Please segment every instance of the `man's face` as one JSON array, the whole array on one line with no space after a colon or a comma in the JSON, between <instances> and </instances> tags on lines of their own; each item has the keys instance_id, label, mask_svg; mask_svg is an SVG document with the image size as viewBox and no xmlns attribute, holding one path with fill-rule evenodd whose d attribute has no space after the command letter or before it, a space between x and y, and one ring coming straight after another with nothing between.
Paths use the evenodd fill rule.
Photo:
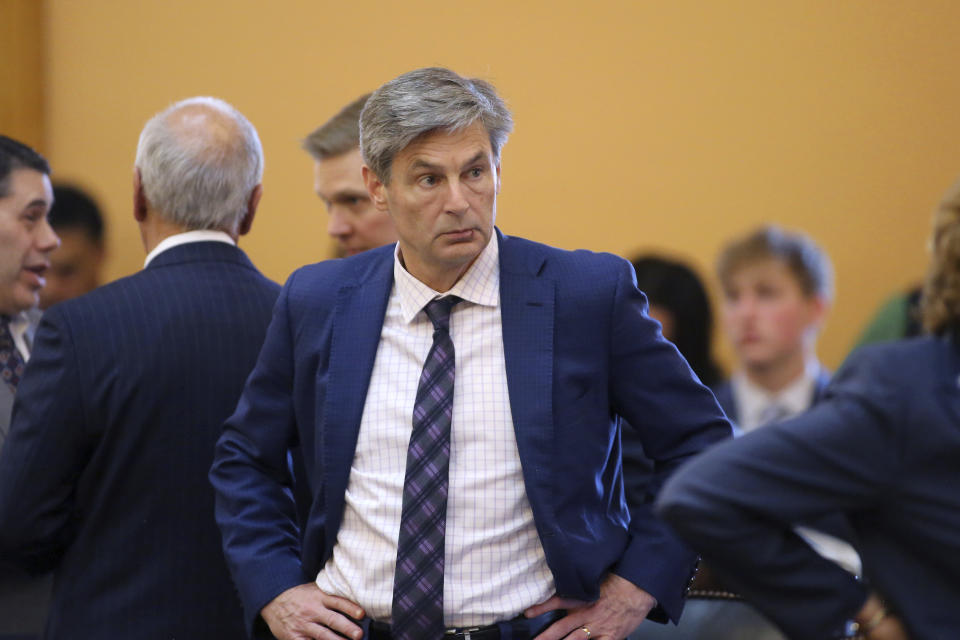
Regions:
<instances>
[{"instance_id":1,"label":"man's face","mask_svg":"<svg viewBox=\"0 0 960 640\"><path fill-rule=\"evenodd\" d=\"M488 135L482 124L478 122L462 130L452 133L438 130L427 134L411 143L394 157L391 168L391 183L385 186L368 168L363 172L377 208L391 213L399 238L399 245L406 269L413 275L436 290L444 291L454 284L486 246L493 232L497 196L500 184L500 166L494 159Z\"/></svg>"},{"instance_id":2,"label":"man's face","mask_svg":"<svg viewBox=\"0 0 960 640\"><path fill-rule=\"evenodd\" d=\"M47 216L53 201L52 188L48 177L42 173L34 170L21 168L10 173L8 194L0 199L0 313L11 315L33 307L38 303L38 293L45 283L44 275L49 265L48 254L59 245L59 240L47 221Z\"/></svg>"},{"instance_id":3,"label":"man's face","mask_svg":"<svg viewBox=\"0 0 960 640\"><path fill-rule=\"evenodd\" d=\"M88 293L100 284L102 263L104 255L103 249L83 229L67 227L56 231L61 241L60 246L49 255L51 266L46 275L46 284L40 293L40 308L45 309L54 304Z\"/></svg>"},{"instance_id":4,"label":"man's face","mask_svg":"<svg viewBox=\"0 0 960 640\"><path fill-rule=\"evenodd\" d=\"M324 203L328 212L327 233L337 241L340 250L347 256L395 242L397 238L390 215L376 208L372 203L362 177L362 159L359 149L342 154L316 161L314 167L314 187L317 194Z\"/></svg>"},{"instance_id":5,"label":"man's face","mask_svg":"<svg viewBox=\"0 0 960 640\"><path fill-rule=\"evenodd\" d=\"M725 329L740 361L747 368L771 368L803 353L806 341L813 339L826 312L826 301L817 296L809 296L804 293L799 283L785 263L775 257L742 266L734 270L724 288L723 312Z\"/></svg>"}]
</instances>

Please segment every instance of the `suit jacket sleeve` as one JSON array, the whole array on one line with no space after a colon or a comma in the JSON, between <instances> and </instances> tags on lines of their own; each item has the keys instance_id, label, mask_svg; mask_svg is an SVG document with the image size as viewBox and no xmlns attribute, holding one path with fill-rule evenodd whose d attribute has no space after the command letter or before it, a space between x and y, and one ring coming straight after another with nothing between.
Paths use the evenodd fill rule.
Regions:
<instances>
[{"instance_id":1,"label":"suit jacket sleeve","mask_svg":"<svg viewBox=\"0 0 960 640\"><path fill-rule=\"evenodd\" d=\"M895 488L904 449L898 395L893 385L883 380L887 367L868 352L857 353L835 377L825 400L798 418L761 429L711 451L681 471L664 488L657 509L721 573L792 637L829 637L861 607L867 596L864 587L840 567L818 555L792 531L793 524L840 511L851 513L879 505Z\"/></svg>"},{"instance_id":2,"label":"suit jacket sleeve","mask_svg":"<svg viewBox=\"0 0 960 640\"><path fill-rule=\"evenodd\" d=\"M634 285L632 266L624 262L621 269L614 303L611 342L611 392L615 411L630 423L622 435L625 440L640 438L645 454L654 464L647 491L651 499L678 466L707 447L731 435L731 428L711 391L699 382L675 347L663 338L657 325L646 313L646 298ZM649 501L631 505L630 541L614 572L631 581L656 597L660 606L649 617L662 620L666 617L676 621L680 616L688 587L694 573L697 556L666 524L654 516ZM625 478L634 472L644 473L644 468L634 470L630 465L624 467Z\"/></svg>"},{"instance_id":3,"label":"suit jacket sleeve","mask_svg":"<svg viewBox=\"0 0 960 640\"><path fill-rule=\"evenodd\" d=\"M73 531L75 487L95 440L87 427L82 399L84 385L67 320L54 308L47 312L36 335L27 369L18 388L9 435L0 456L0 552L29 570L38 572L54 568Z\"/></svg>"},{"instance_id":4,"label":"suit jacket sleeve","mask_svg":"<svg viewBox=\"0 0 960 640\"><path fill-rule=\"evenodd\" d=\"M249 631L253 631L262 608L286 589L309 581L302 572L300 558L300 539L294 500L289 487L288 451L297 441L292 393L294 364L293 343L288 314L289 282L280 295L257 363L248 380L235 412L225 423L224 431L216 446L210 477L216 496L215 514L222 533L225 556L243 603Z\"/></svg>"}]
</instances>

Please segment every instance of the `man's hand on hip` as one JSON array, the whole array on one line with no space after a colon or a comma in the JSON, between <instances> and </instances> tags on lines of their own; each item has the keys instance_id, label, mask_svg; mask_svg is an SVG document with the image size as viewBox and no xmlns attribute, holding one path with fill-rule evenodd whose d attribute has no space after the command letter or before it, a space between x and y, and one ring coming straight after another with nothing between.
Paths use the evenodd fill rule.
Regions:
<instances>
[{"instance_id":1,"label":"man's hand on hip","mask_svg":"<svg viewBox=\"0 0 960 640\"><path fill-rule=\"evenodd\" d=\"M567 609L568 613L537 636L534 640L622 640L635 630L657 603L654 597L627 580L614 574L609 574L601 586L599 599L591 603L562 598L555 596L544 602L528 609L524 614L528 617L535 617L552 610Z\"/></svg>"},{"instance_id":2,"label":"man's hand on hip","mask_svg":"<svg viewBox=\"0 0 960 640\"><path fill-rule=\"evenodd\" d=\"M909 636L901 621L886 609L882 601L876 593L871 593L863 606L854 618L860 625L860 634L868 640L909 640Z\"/></svg>"},{"instance_id":3,"label":"man's hand on hip","mask_svg":"<svg viewBox=\"0 0 960 640\"><path fill-rule=\"evenodd\" d=\"M268 625L272 634L279 640L336 640L344 636L358 640L362 639L362 629L352 620L360 620L364 615L363 609L356 604L340 597L326 594L314 583L308 583L285 590L261 610L261 615Z\"/></svg>"}]
</instances>

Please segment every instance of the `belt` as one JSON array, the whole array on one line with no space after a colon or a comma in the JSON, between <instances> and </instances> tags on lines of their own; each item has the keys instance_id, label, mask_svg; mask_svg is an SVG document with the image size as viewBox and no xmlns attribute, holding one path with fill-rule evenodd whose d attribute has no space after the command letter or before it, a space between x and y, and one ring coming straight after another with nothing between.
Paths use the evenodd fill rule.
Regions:
<instances>
[{"instance_id":1,"label":"belt","mask_svg":"<svg viewBox=\"0 0 960 640\"><path fill-rule=\"evenodd\" d=\"M565 615L566 611L551 611L535 618L527 618L519 616L510 620L484 626L462 627L447 629L444 633L443 640L530 640L551 624ZM392 640L392 636L389 623L367 620L368 631L365 636L365 640Z\"/></svg>"}]
</instances>

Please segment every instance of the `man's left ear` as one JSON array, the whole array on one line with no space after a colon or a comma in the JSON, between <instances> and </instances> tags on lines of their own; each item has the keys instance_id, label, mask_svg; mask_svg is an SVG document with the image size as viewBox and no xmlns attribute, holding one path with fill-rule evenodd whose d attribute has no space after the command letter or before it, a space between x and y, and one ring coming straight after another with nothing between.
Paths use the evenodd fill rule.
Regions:
<instances>
[{"instance_id":1,"label":"man's left ear","mask_svg":"<svg viewBox=\"0 0 960 640\"><path fill-rule=\"evenodd\" d=\"M377 209L381 211L388 211L388 206L385 191L385 185L375 173L367 165L363 165L362 170L362 177L372 202Z\"/></svg>"},{"instance_id":2,"label":"man's left ear","mask_svg":"<svg viewBox=\"0 0 960 640\"><path fill-rule=\"evenodd\" d=\"M501 165L499 161L495 166L496 180L496 189L495 193L499 195L501 187L502 182L501 171Z\"/></svg>"},{"instance_id":3,"label":"man's left ear","mask_svg":"<svg viewBox=\"0 0 960 640\"><path fill-rule=\"evenodd\" d=\"M256 211L263 193L262 184L258 184L252 191L248 203L247 210L238 227L238 236L246 235L251 230Z\"/></svg>"},{"instance_id":4,"label":"man's left ear","mask_svg":"<svg viewBox=\"0 0 960 640\"><path fill-rule=\"evenodd\" d=\"M147 215L148 207L142 183L142 177L139 168L135 167L133 173L133 213L135 220L139 223L145 222Z\"/></svg>"},{"instance_id":5,"label":"man's left ear","mask_svg":"<svg viewBox=\"0 0 960 640\"><path fill-rule=\"evenodd\" d=\"M808 326L819 332L825 322L828 313L831 307L831 302L827 297L820 295L815 295L810 297L809 304L810 315L808 319Z\"/></svg>"}]
</instances>

